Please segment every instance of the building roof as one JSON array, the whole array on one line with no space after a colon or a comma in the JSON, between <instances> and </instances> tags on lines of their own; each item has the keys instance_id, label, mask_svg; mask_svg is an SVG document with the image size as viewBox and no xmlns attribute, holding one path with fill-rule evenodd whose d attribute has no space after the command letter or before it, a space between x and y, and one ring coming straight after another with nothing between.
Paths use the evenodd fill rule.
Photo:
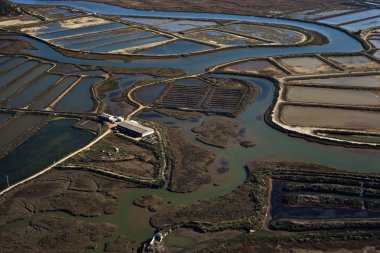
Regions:
<instances>
[{"instance_id":1,"label":"building roof","mask_svg":"<svg viewBox=\"0 0 380 253\"><path fill-rule=\"evenodd\" d=\"M146 127L142 125L135 121L123 121L119 123L118 122L118 126L131 130L138 133L143 134L149 132L154 132L154 130L152 128Z\"/></svg>"}]
</instances>

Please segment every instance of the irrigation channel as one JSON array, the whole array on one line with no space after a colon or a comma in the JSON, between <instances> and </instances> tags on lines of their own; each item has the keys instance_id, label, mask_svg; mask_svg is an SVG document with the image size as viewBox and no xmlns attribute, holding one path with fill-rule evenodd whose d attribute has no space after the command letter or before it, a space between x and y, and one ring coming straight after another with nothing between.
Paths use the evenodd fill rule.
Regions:
<instances>
[{"instance_id":1,"label":"irrigation channel","mask_svg":"<svg viewBox=\"0 0 380 253\"><path fill-rule=\"evenodd\" d=\"M198 122L181 121L152 113L143 113L139 117L150 120L165 122L175 126L182 127L186 140L211 150L218 154L218 160L228 164L229 171L221 174L215 171L209 171L213 176L213 181L220 186L207 185L195 192L188 194L177 194L161 189L127 189L118 193L120 207L116 213L95 218L76 218L63 213L56 214L72 219L81 219L93 222L108 222L116 224L119 228L113 237L124 234L132 240L143 241L152 236L154 230L149 224L150 213L146 210L133 206L132 201L137 197L148 194L153 194L163 197L168 201L175 202L190 202L226 194L234 189L244 181L246 176L244 166L248 160L296 161L319 164L352 171L367 172L380 172L380 150L346 148L338 146L324 145L289 136L272 128L266 124L263 117L265 112L274 101L276 88L272 82L266 79L240 76L232 76L238 78L246 80L259 87L260 93L257 99L240 115L235 120L244 131L245 136L250 137L255 142L256 147L247 149L237 145L223 149L213 148L197 142L191 128L200 124L207 119L221 116L203 116ZM261 23L282 24L297 26L302 28L319 32L328 38L329 43L322 45L310 45L303 47L291 47L287 46L228 49L207 54L165 59L138 59L127 62L112 59L112 55L106 60L87 60L63 56L48 45L37 40L18 35L6 37L15 37L31 42L38 50L28 52L40 57L60 62L102 66L136 67L151 68L156 67L169 68L183 68L188 75L202 73L208 68L219 64L250 57L265 57L279 55L318 53L358 52L363 50L361 43L342 31L323 25L280 19L220 14L152 11L144 11L127 9L110 5L78 1L58 1L16 0L15 3L50 5L63 5L101 14L148 17L158 17L192 19L203 19L236 20ZM227 75L216 75L219 77L233 77ZM102 252L102 247L98 247L97 252Z\"/></svg>"}]
</instances>

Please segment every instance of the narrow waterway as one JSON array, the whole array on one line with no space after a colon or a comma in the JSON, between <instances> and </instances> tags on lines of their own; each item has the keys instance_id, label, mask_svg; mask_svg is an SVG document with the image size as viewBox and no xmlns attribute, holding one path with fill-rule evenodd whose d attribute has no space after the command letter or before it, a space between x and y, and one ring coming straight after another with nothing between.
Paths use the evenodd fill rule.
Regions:
<instances>
[{"instance_id":1,"label":"narrow waterway","mask_svg":"<svg viewBox=\"0 0 380 253\"><path fill-rule=\"evenodd\" d=\"M204 116L197 122L181 121L159 115L151 115L146 119L163 122L172 121L172 125L182 127L187 140L191 142L216 152L221 160L228 164L229 170L224 173L211 172L213 179L219 186L207 185L195 192L188 194L177 194L161 189L127 189L118 193L120 207L114 215L107 215L97 218L79 218L94 222L110 222L117 225L119 229L113 238L119 235L125 235L133 240L142 241L148 239L152 234L154 230L149 224L149 219L152 214L145 210L132 205L133 199L146 194L153 194L163 197L168 201L177 202L190 202L226 194L234 189L244 181L246 177L244 166L248 160L295 161L313 163L359 172L380 172L380 150L354 149L337 146L324 145L289 136L272 128L265 123L263 115L273 102L275 96L276 88L272 82L266 79L238 76L233 77L247 80L260 88L260 93L255 102L250 105L246 111L234 119L244 131L245 136L257 145L253 148L244 148L237 145L222 149L207 146L195 140L191 128L200 124L207 119L221 116ZM311 45L303 47L292 47L288 46L270 47L241 48L215 52L209 54L165 59L140 59L127 62L109 59L105 60L85 60L77 58L63 56L43 42L19 35L4 37L24 39L32 43L38 49L27 52L36 56L60 62L104 66L135 67L150 68L156 67L169 68L183 68L187 74L197 74L203 72L209 67L219 64L248 57L264 57L282 55L317 53L357 52L364 50L358 41L344 32L326 26L282 19L267 18L220 14L146 11L132 10L109 5L77 1L58 1L16 0L15 2L26 4L64 5L92 12L113 15L197 19L235 20L264 23L292 25L319 32L329 39L329 43L322 45ZM97 252L102 252L102 248L98 247ZM217 75L221 77L232 77L225 75Z\"/></svg>"}]
</instances>

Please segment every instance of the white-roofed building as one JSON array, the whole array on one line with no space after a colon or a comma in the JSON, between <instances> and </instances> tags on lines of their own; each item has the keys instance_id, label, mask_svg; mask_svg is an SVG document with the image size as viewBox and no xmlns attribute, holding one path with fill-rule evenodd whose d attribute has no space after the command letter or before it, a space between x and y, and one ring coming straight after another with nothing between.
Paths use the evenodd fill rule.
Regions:
<instances>
[{"instance_id":1,"label":"white-roofed building","mask_svg":"<svg viewBox=\"0 0 380 253\"><path fill-rule=\"evenodd\" d=\"M123 121L118 123L117 126L117 128L120 132L125 133L131 136L136 137L145 137L154 134L154 129L147 127L142 125L136 121L130 120L126 120L128 121Z\"/></svg>"}]
</instances>

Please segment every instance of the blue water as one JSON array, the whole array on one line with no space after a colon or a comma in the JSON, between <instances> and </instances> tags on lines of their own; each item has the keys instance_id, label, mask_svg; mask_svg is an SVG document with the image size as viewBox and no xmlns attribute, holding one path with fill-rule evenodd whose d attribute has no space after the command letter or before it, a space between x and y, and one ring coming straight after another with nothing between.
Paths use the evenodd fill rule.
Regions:
<instances>
[{"instance_id":1,"label":"blue water","mask_svg":"<svg viewBox=\"0 0 380 253\"><path fill-rule=\"evenodd\" d=\"M43 77L39 80L35 82L30 86L24 90L13 99L9 104L10 108L11 107L21 108L27 106L32 100L36 98L40 95L47 89L52 86L56 84L56 83L61 77L60 75L50 74Z\"/></svg>"},{"instance_id":2,"label":"blue water","mask_svg":"<svg viewBox=\"0 0 380 253\"><path fill-rule=\"evenodd\" d=\"M264 47L246 48L237 48L200 55L182 58L159 60L145 59L135 60L125 63L118 61L109 60L105 61L89 60L83 60L63 56L46 45L29 38L25 39L36 45L40 50L33 53L44 58L53 59L63 62L90 64L101 66L140 67L162 67L162 66L174 68L179 66L183 66L187 74L193 74L202 72L207 68L211 66L236 60L252 57L266 57L280 55L284 55L308 53L327 53L350 52L358 52L363 50L361 43L345 32L324 25L298 21L282 19L225 14L203 13L170 12L160 11L146 11L129 9L105 4L79 1L50 1L28 0L15 0L16 3L50 5L64 5L91 12L96 12L101 14L131 16L173 18L194 19L199 19L234 20L267 24L280 24L301 27L308 30L319 32L329 39L329 43L322 45L313 45L302 47L291 47L281 46L273 48Z\"/></svg>"},{"instance_id":3,"label":"blue water","mask_svg":"<svg viewBox=\"0 0 380 253\"><path fill-rule=\"evenodd\" d=\"M159 46L139 52L139 54L148 55L168 55L183 54L206 50L212 48L212 47L198 43L193 42L184 40L175 40L177 41L167 43L163 45Z\"/></svg>"},{"instance_id":4,"label":"blue water","mask_svg":"<svg viewBox=\"0 0 380 253\"><path fill-rule=\"evenodd\" d=\"M152 32L140 32L142 33L127 34L123 35L123 34L111 38L107 38L107 36L102 35L98 35L100 39L87 42L76 43L70 44L65 46L65 48L72 49L78 49L87 50L90 48L98 47L102 45L113 43L118 43L127 41L139 38L143 38L145 37L154 35L154 33Z\"/></svg>"},{"instance_id":5,"label":"blue water","mask_svg":"<svg viewBox=\"0 0 380 253\"><path fill-rule=\"evenodd\" d=\"M167 40L168 38L164 36L157 36L153 37L139 40L128 41L111 44L98 47L92 48L88 51L93 52L109 52L115 50L119 50L127 48L134 47L151 43L159 42Z\"/></svg>"},{"instance_id":6,"label":"blue water","mask_svg":"<svg viewBox=\"0 0 380 253\"><path fill-rule=\"evenodd\" d=\"M13 94L20 89L25 86L44 73L54 65L48 64L41 64L26 75L12 84L13 85L4 90L0 90L0 102Z\"/></svg>"},{"instance_id":7,"label":"blue water","mask_svg":"<svg viewBox=\"0 0 380 253\"><path fill-rule=\"evenodd\" d=\"M30 70L34 67L38 65L38 62L36 61L27 61L23 63L12 69L5 74L1 76L0 77L1 80L0 85L0 89L5 87L5 86Z\"/></svg>"},{"instance_id":8,"label":"blue water","mask_svg":"<svg viewBox=\"0 0 380 253\"><path fill-rule=\"evenodd\" d=\"M93 26L67 30L50 33L44 34L39 35L40 38L45 39L53 39L71 36L82 34L97 32L113 29L124 28L128 26L123 24L117 23L112 23L114 24L109 24L99 25Z\"/></svg>"}]
</instances>

